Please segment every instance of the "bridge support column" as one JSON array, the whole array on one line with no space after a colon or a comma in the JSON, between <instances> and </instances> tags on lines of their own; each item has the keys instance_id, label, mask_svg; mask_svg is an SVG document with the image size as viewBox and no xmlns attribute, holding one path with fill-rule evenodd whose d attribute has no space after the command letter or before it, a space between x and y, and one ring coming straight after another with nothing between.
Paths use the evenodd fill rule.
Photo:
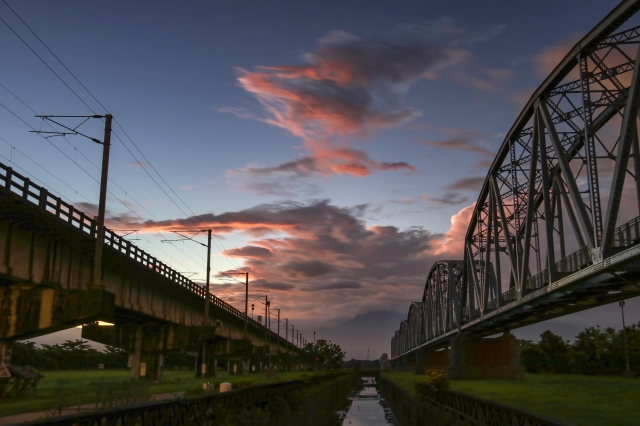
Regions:
<instances>
[{"instance_id":1,"label":"bridge support column","mask_svg":"<svg viewBox=\"0 0 640 426\"><path fill-rule=\"evenodd\" d=\"M141 369L142 347L143 344L142 339L143 337L142 326L137 326L134 337L133 349L133 353L131 359L130 374L130 378L136 380L140 378Z\"/></svg>"},{"instance_id":2,"label":"bridge support column","mask_svg":"<svg viewBox=\"0 0 640 426\"><path fill-rule=\"evenodd\" d=\"M201 348L198 354L198 368L196 372L196 377L216 377L215 358L216 360L215 342L209 341L203 341L201 344Z\"/></svg>"},{"instance_id":3,"label":"bridge support column","mask_svg":"<svg viewBox=\"0 0 640 426\"><path fill-rule=\"evenodd\" d=\"M451 341L451 364L447 371L448 378L455 380L496 378L503 379L523 379L523 370L520 364L520 350L518 341L511 333L507 332L502 337L486 339L474 337L461 333Z\"/></svg>"},{"instance_id":4,"label":"bridge support column","mask_svg":"<svg viewBox=\"0 0 640 426\"><path fill-rule=\"evenodd\" d=\"M156 349L151 342L145 342L145 337L150 340L155 340L155 336L145 336L144 330L143 326L138 325L135 331L131 361L130 378L134 380L147 380L162 381L162 373L163 355L161 351Z\"/></svg>"},{"instance_id":5,"label":"bridge support column","mask_svg":"<svg viewBox=\"0 0 640 426\"><path fill-rule=\"evenodd\" d=\"M418 350L415 354L415 360L414 373L417 374L424 374L426 370L426 365L425 367L426 359L426 354L424 350Z\"/></svg>"},{"instance_id":6,"label":"bridge support column","mask_svg":"<svg viewBox=\"0 0 640 426\"><path fill-rule=\"evenodd\" d=\"M11 376L11 374L7 367L11 364L12 350L12 344L6 341L0 341L0 398L4 398L7 386L7 381Z\"/></svg>"}]
</instances>

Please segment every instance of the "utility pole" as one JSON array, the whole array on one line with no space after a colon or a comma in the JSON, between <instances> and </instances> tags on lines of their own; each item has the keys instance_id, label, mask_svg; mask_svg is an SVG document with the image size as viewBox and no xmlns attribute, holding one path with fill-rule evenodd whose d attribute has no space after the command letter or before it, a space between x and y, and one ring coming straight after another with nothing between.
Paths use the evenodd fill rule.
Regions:
<instances>
[{"instance_id":1,"label":"utility pole","mask_svg":"<svg viewBox=\"0 0 640 426\"><path fill-rule=\"evenodd\" d=\"M314 330L313 334L314 338L314 346L316 343L316 333Z\"/></svg>"},{"instance_id":2,"label":"utility pole","mask_svg":"<svg viewBox=\"0 0 640 426\"><path fill-rule=\"evenodd\" d=\"M245 285L246 286L245 291L245 337L247 337L247 333L248 313L248 290L249 278L249 274L250 273L246 272L246 276ZM253 309L252 312L253 314Z\"/></svg>"},{"instance_id":3,"label":"utility pole","mask_svg":"<svg viewBox=\"0 0 640 426\"><path fill-rule=\"evenodd\" d=\"M278 326L277 330L278 339L280 336L280 308L277 309L278 314L277 319L277 326Z\"/></svg>"},{"instance_id":4,"label":"utility pole","mask_svg":"<svg viewBox=\"0 0 640 426\"><path fill-rule=\"evenodd\" d=\"M89 139L103 146L101 176L98 209L98 215L96 218L96 238L93 263L92 277L89 287L93 289L102 289L102 254L105 234L104 225L106 205L106 196L107 192L110 143L112 128L112 121L113 117L110 113L105 115L75 116L55 116L51 115L45 116L36 115L36 117L48 120L65 129L70 132L33 130L31 132L41 134L45 133L59 136L70 135L79 135ZM102 141L82 133L77 130L82 124L92 118L105 118L104 137ZM85 121L73 128L64 125L52 119L57 117L64 118L85 118Z\"/></svg>"},{"instance_id":5,"label":"utility pole","mask_svg":"<svg viewBox=\"0 0 640 426\"><path fill-rule=\"evenodd\" d=\"M112 119L112 115L108 113L105 117L105 122L104 139L102 143L103 147L103 152L101 176L99 202L97 224L97 232L94 259L94 263L92 281L91 287L96 288L102 288L102 252L105 232L104 229L105 209L107 189L109 160Z\"/></svg>"},{"instance_id":6,"label":"utility pole","mask_svg":"<svg viewBox=\"0 0 640 426\"><path fill-rule=\"evenodd\" d=\"M204 230L198 230L195 235L191 236L184 235L183 233L192 232L192 230L176 231L170 231L173 233L179 235L184 238L176 240L161 240L161 242L185 241L189 240L207 248L206 282L204 296L204 310L202 322L202 326L209 326L210 310L210 283L211 261L211 253L212 229L206 229ZM196 377L201 377L207 375L207 341L202 341L201 351L199 356L201 362L200 367L196 372ZM197 234L205 231L207 232L207 243L206 245L194 239ZM213 371L213 375L215 375L215 365Z\"/></svg>"},{"instance_id":7,"label":"utility pole","mask_svg":"<svg viewBox=\"0 0 640 426\"><path fill-rule=\"evenodd\" d=\"M212 230L208 228L207 258L206 282L205 303L204 318L203 325L209 325L209 315L210 303L209 299L210 289L210 277L211 265L210 267L211 259L211 250Z\"/></svg>"},{"instance_id":8,"label":"utility pole","mask_svg":"<svg viewBox=\"0 0 640 426\"><path fill-rule=\"evenodd\" d=\"M267 301L266 309L267 313L267 317L265 321L265 323L267 326L267 336L268 350L268 354L269 365L270 369L272 366L271 357L270 336L270 331L271 333L270 326L270 301Z\"/></svg>"},{"instance_id":9,"label":"utility pole","mask_svg":"<svg viewBox=\"0 0 640 426\"><path fill-rule=\"evenodd\" d=\"M285 321L285 341L289 342L288 341L288 330L289 332L288 318L286 318Z\"/></svg>"},{"instance_id":10,"label":"utility pole","mask_svg":"<svg viewBox=\"0 0 640 426\"><path fill-rule=\"evenodd\" d=\"M267 326L267 322L268 308L268 295L265 295L265 317L264 315L265 321L265 327Z\"/></svg>"},{"instance_id":11,"label":"utility pole","mask_svg":"<svg viewBox=\"0 0 640 426\"><path fill-rule=\"evenodd\" d=\"M244 323L245 321L244 327L244 331L245 339L247 336L248 310L248 292L249 276L249 272L230 272L226 273L222 272L222 274L235 280L235 278L231 277L230 274L235 275L245 275L245 300ZM252 306L252 320L253 318L253 304ZM236 281L242 282L237 279Z\"/></svg>"}]
</instances>

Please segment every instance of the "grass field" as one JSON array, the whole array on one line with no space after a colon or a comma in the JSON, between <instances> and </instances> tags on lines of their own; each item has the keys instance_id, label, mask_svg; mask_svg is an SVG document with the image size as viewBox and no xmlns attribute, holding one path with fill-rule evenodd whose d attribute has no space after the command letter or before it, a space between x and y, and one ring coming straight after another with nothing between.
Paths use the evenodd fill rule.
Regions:
<instances>
[{"instance_id":1,"label":"grass field","mask_svg":"<svg viewBox=\"0 0 640 426\"><path fill-rule=\"evenodd\" d=\"M519 408L552 419L566 422L581 426L605 425L610 426L632 426L640 425L640 380L609 376L526 374L524 380L451 381L451 389ZM392 380L405 390L415 394L415 382L424 378L411 373L385 372L385 376Z\"/></svg>"},{"instance_id":2,"label":"grass field","mask_svg":"<svg viewBox=\"0 0 640 426\"><path fill-rule=\"evenodd\" d=\"M127 383L129 379L129 370L99 370L97 371L58 371L42 372L46 377L39 382L36 396L31 395L14 399L0 400L0 417L24 413L49 410L53 410L64 397L64 406L83 404L95 403L95 388L105 383ZM150 383L141 391L148 395L154 395L180 392L190 390L202 389L202 384L206 382L212 382L218 390L220 382L227 382L232 383L234 389L252 384L267 383L297 379L301 378L308 379L321 372L315 373L306 371L294 372L279 372L276 377L268 378L266 374L234 375L229 376L226 372L218 372L217 378L193 378L193 372L184 370L183 371L165 370L164 379L162 383Z\"/></svg>"}]
</instances>

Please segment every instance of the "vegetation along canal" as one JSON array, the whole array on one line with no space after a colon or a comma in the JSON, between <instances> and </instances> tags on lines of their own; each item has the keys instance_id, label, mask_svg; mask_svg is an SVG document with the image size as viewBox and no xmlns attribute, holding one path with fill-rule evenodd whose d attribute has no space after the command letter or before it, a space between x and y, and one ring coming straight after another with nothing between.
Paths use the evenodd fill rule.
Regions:
<instances>
[{"instance_id":1,"label":"vegetation along canal","mask_svg":"<svg viewBox=\"0 0 640 426\"><path fill-rule=\"evenodd\" d=\"M379 392L377 386L375 377L362 377L363 384L350 395L345 403L340 410L335 413L327 424L327 426L336 426L340 425L351 426L385 426L389 425L400 426L389 405Z\"/></svg>"}]
</instances>

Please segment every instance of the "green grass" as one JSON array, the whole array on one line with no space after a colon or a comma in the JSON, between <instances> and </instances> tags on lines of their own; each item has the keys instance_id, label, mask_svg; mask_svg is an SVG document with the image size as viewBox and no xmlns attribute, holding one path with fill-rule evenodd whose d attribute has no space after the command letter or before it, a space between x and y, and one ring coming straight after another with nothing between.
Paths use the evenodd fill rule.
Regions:
<instances>
[{"instance_id":1,"label":"green grass","mask_svg":"<svg viewBox=\"0 0 640 426\"><path fill-rule=\"evenodd\" d=\"M24 413L49 410L53 410L60 400L60 395L66 395L65 405L76 405L80 394L80 404L87 404L95 401L90 394L91 386L101 381L106 382L126 382L129 378L129 372L125 370L100 370L96 371L56 371L42 372L46 377L39 382L36 396L30 395L14 399L0 400L0 417ZM268 378L265 373L245 375L228 375L225 371L219 372L216 378L194 378L191 371L165 370L164 379L161 383L149 383L148 388L144 392L150 395L173 393L201 388L204 382L213 382L217 391L221 382L227 382L232 383L234 389L255 384L263 384L298 379L302 378L309 381L314 375L322 375L322 372L297 371L291 372L279 372L276 377Z\"/></svg>"},{"instance_id":2,"label":"green grass","mask_svg":"<svg viewBox=\"0 0 640 426\"><path fill-rule=\"evenodd\" d=\"M515 407L552 419L572 423L578 426L594 426L598 425L617 426L640 425L640 380L613 376L554 375L542 374L526 374L524 380L497 380L451 381L451 389ZM415 394L414 382L424 380L424 376L418 376L411 373L385 372L384 375L404 389Z\"/></svg>"}]
</instances>

